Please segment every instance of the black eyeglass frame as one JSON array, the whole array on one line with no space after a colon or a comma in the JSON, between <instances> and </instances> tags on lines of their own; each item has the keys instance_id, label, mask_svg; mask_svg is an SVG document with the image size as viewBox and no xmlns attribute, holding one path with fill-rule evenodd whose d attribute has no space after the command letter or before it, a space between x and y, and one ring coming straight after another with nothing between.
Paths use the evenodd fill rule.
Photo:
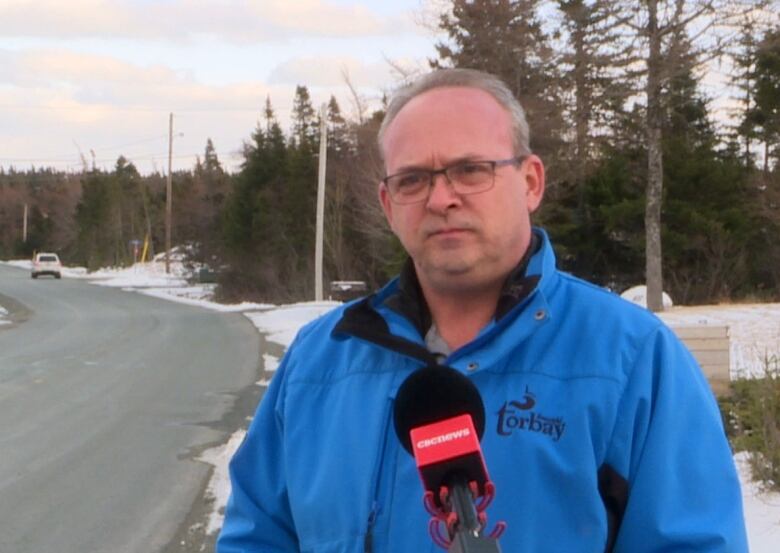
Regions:
<instances>
[{"instance_id":1,"label":"black eyeglass frame","mask_svg":"<svg viewBox=\"0 0 780 553\"><path fill-rule=\"evenodd\" d=\"M492 189L495 183L495 174L496 168L511 165L520 166L531 154L528 154L500 160L466 160L458 162L436 170L425 169L411 170L404 171L390 175L384 177L381 182L384 183L393 202L397 204L405 205L409 205L425 201L430 196L430 191L437 175L443 175L449 184L454 186L455 182L450 177L447 173L453 169L465 165L477 163L489 163L491 167L492 179L489 187L473 191L463 192L459 190L454 191L460 195L466 195L482 193ZM388 181L396 177L418 173L423 173L429 175L428 183L427 194L419 199L411 201L399 201L389 185Z\"/></svg>"}]
</instances>

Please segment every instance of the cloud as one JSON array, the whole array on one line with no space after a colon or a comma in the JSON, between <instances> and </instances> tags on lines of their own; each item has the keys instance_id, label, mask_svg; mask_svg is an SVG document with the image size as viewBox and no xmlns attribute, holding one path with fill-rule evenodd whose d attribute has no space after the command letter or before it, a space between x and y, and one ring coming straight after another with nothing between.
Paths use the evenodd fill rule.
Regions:
<instances>
[{"instance_id":1,"label":"cloud","mask_svg":"<svg viewBox=\"0 0 780 553\"><path fill-rule=\"evenodd\" d=\"M246 136L251 132L256 116L249 108L256 105L256 113L260 114L263 98L271 91L260 82L231 87L211 87L198 83L190 76L161 65L144 67L99 55L86 55L63 51L39 50L20 52L0 51L0 71L4 84L0 91L0 117L5 123L0 134L0 147L4 157L58 159L63 154L51 152L75 152L71 142L76 139L86 148L100 150L101 146L131 141L133 137L159 133L166 128L168 111L202 110L211 117L206 125L213 130L218 129L217 119L230 120L237 137L242 120ZM201 118L192 115L181 118L191 126ZM201 150L194 144L188 144L188 149Z\"/></svg>"},{"instance_id":2,"label":"cloud","mask_svg":"<svg viewBox=\"0 0 780 553\"><path fill-rule=\"evenodd\" d=\"M411 17L382 18L358 3L346 6L332 4L324 0L173 0L165 2L154 2L130 0L5 0L0 5L0 36L10 37L61 38L85 38L186 40L205 35L236 43L252 43L297 37L352 37L401 34L416 31Z\"/></svg>"},{"instance_id":3,"label":"cloud","mask_svg":"<svg viewBox=\"0 0 780 553\"><path fill-rule=\"evenodd\" d=\"M320 0L299 0L294 2L286 1L255 2L255 13L258 20L269 21L279 29L291 33L296 33L314 36L349 37L398 33L400 28L407 31L410 27L403 18L382 19L375 15L367 8L359 4L348 6L336 6Z\"/></svg>"},{"instance_id":4,"label":"cloud","mask_svg":"<svg viewBox=\"0 0 780 553\"><path fill-rule=\"evenodd\" d=\"M344 68L369 104L379 100L378 90L397 80L389 63L338 57L340 52L366 55L404 43L404 57L418 50L415 40L398 41L400 34L420 34L408 14L385 17L365 3L340 0L67 0L0 0L0 135L0 166L29 166L29 160L61 161L61 167L81 167L74 141L88 155L94 149L99 163L125 153L143 172L166 166L168 113L174 113L174 130L184 135L175 139L174 163L179 169L193 166L195 154L202 154L207 137L212 138L223 162L236 168L242 146L261 119L266 97L270 96L277 119L287 131L296 84L309 85L315 107L334 94L347 114L352 99L341 74ZM160 144L143 142L144 137L163 135ZM318 57L295 60L294 55L306 51ZM139 146L116 148L142 139ZM277 64L270 79L264 76Z\"/></svg>"},{"instance_id":5,"label":"cloud","mask_svg":"<svg viewBox=\"0 0 780 553\"><path fill-rule=\"evenodd\" d=\"M344 75L348 74L351 81L355 86L376 86L389 80L391 71L390 65L383 62L364 63L354 58L346 57L309 57L291 59L279 64L270 72L269 79L270 83L304 84L308 86L316 86L329 87L345 85Z\"/></svg>"},{"instance_id":6,"label":"cloud","mask_svg":"<svg viewBox=\"0 0 780 553\"><path fill-rule=\"evenodd\" d=\"M233 167L232 153L241 151L242 142L249 139L260 118L266 96L270 95L274 101L274 107L280 116L290 111L293 94L292 89L269 87L259 83L214 87L181 81L175 81L145 92L143 98L129 98L137 103L127 104L121 97L112 102L94 102L91 98L85 99L81 90L64 86L63 90L39 89L0 89L0 166L52 165L65 168L78 169L80 165L74 142L86 153L95 151L99 166L110 167L118 155L122 154L136 163L142 172L165 168L167 161L167 137L169 112L174 113L174 163L177 168L192 168L195 154L202 156L207 137L213 139L221 160ZM158 137L153 141L144 139Z\"/></svg>"},{"instance_id":7,"label":"cloud","mask_svg":"<svg viewBox=\"0 0 780 553\"><path fill-rule=\"evenodd\" d=\"M142 67L122 61L112 57L95 54L83 54L57 50L26 50L13 55L12 61L8 64L11 68L10 73L7 77L18 85L29 85L36 86L41 84L54 85L58 83L70 82L75 85L87 86L102 82L149 85L173 80L177 77L173 71L163 66Z\"/></svg>"},{"instance_id":8,"label":"cloud","mask_svg":"<svg viewBox=\"0 0 780 553\"><path fill-rule=\"evenodd\" d=\"M175 71L163 65L142 66L100 55L48 50L13 52L0 50L0 74L4 83L0 92L0 166L50 165L75 170L81 167L75 142L89 158L89 151L94 149L99 166L110 167L120 153L134 161L143 173L164 168L166 163L168 113L174 112L174 131L184 135L176 138L174 163L177 168L191 168L197 155L202 155L207 137L213 139L223 163L234 170L240 162L242 143L250 138L252 131L261 119L266 97L270 96L277 118L284 129L288 128L295 86L282 82L270 84L251 80L223 85L211 85L198 82L190 73ZM312 91L312 102L317 105L338 90ZM138 142L139 137L158 136L158 141L120 149L114 146ZM338 82L342 92L347 88Z\"/></svg>"},{"instance_id":9,"label":"cloud","mask_svg":"<svg viewBox=\"0 0 780 553\"><path fill-rule=\"evenodd\" d=\"M7 83L12 80L17 70L16 67L16 55L12 52L0 49L0 83Z\"/></svg>"}]
</instances>

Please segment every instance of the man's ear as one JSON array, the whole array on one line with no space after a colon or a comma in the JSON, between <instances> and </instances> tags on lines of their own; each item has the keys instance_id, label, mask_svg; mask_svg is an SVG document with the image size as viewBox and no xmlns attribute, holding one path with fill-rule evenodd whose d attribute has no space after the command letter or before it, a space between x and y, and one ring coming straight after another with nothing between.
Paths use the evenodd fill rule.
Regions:
<instances>
[{"instance_id":1,"label":"man's ear","mask_svg":"<svg viewBox=\"0 0 780 553\"><path fill-rule=\"evenodd\" d=\"M385 184L381 180L378 186L378 197L383 211L387 221L392 230L393 227L393 221L392 202L389 193Z\"/></svg>"},{"instance_id":2,"label":"man's ear","mask_svg":"<svg viewBox=\"0 0 780 553\"><path fill-rule=\"evenodd\" d=\"M535 155L531 155L526 161L526 168L524 177L526 185L526 203L530 213L534 213L541 203L544 195L545 187L545 171L544 166L540 158Z\"/></svg>"}]
</instances>

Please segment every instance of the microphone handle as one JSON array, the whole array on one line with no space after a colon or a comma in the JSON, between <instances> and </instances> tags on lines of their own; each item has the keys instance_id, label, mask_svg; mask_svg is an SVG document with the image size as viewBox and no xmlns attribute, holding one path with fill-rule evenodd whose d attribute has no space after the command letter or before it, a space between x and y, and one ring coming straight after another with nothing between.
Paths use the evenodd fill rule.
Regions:
<instances>
[{"instance_id":1,"label":"microphone handle","mask_svg":"<svg viewBox=\"0 0 780 553\"><path fill-rule=\"evenodd\" d=\"M452 506L458 517L459 524L447 553L501 553L500 546L496 540L480 535L480 526L476 511L468 484L462 479L458 479L451 487L451 498Z\"/></svg>"},{"instance_id":2,"label":"microphone handle","mask_svg":"<svg viewBox=\"0 0 780 553\"><path fill-rule=\"evenodd\" d=\"M457 515L459 523L459 529L474 535L479 535L480 526L470 490L468 486L463 479L458 479L451 488L451 500L453 509Z\"/></svg>"}]
</instances>

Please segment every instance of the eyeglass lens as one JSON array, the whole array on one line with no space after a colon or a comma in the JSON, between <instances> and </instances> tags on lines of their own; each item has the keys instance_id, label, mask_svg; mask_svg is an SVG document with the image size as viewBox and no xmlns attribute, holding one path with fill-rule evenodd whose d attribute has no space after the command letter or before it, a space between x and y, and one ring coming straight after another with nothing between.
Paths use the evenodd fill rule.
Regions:
<instances>
[{"instance_id":1,"label":"eyeglass lens","mask_svg":"<svg viewBox=\"0 0 780 553\"><path fill-rule=\"evenodd\" d=\"M387 185L392 196L397 201L406 203L420 201L426 197L436 174L443 174L447 180L453 187L454 191L459 194L471 194L485 191L493 185L494 173L494 162L488 161L477 161L458 164L434 171L413 171L388 178Z\"/></svg>"}]
</instances>

